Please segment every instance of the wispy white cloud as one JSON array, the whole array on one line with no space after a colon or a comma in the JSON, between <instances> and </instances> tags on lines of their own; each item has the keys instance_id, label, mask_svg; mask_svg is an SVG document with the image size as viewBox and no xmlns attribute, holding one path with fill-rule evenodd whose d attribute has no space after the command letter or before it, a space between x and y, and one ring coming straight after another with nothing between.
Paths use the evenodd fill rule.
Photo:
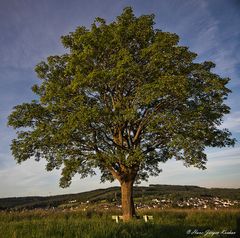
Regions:
<instances>
[{"instance_id":1,"label":"wispy white cloud","mask_svg":"<svg viewBox=\"0 0 240 238\"><path fill-rule=\"evenodd\" d=\"M236 14L232 11L234 6L228 6L233 15L229 18L232 18L232 25L225 23L221 15L214 14L210 1L206 1L186 1L182 8L176 10L181 17L176 25L174 30L181 35L183 44L187 43L192 51L196 52L199 56L197 60L202 61L207 60L211 60L216 63L216 67L215 71L225 77L229 77L233 78L232 85L240 85L238 78L239 72L240 54L239 56L240 44L239 46L240 29L236 28ZM195 11L191 11L190 9L195 9ZM227 17L223 15L229 21Z\"/></svg>"},{"instance_id":2,"label":"wispy white cloud","mask_svg":"<svg viewBox=\"0 0 240 238\"><path fill-rule=\"evenodd\" d=\"M59 194L77 193L96 189L97 188L105 188L111 186L115 186L120 185L116 182L112 183L100 183L100 179L99 175L94 177L89 177L82 179L77 175L73 178L71 186L68 188L63 189L59 187L59 180L61 176L61 170L54 170L48 173L45 169L45 162L43 161L38 162L31 160L26 161L19 165L13 163L13 158L7 158L12 160L9 164L4 167L0 166L0 197L25 196L45 196Z\"/></svg>"},{"instance_id":3,"label":"wispy white cloud","mask_svg":"<svg viewBox=\"0 0 240 238\"><path fill-rule=\"evenodd\" d=\"M240 133L240 111L235 111L225 117L225 119L223 123L220 127L221 128L228 128L231 132L236 133Z\"/></svg>"},{"instance_id":4,"label":"wispy white cloud","mask_svg":"<svg viewBox=\"0 0 240 238\"><path fill-rule=\"evenodd\" d=\"M214 169L215 171L221 168L227 168L225 167L235 166L239 168L240 170L240 146L238 146L234 148L222 149L216 152L213 152L207 153L208 157L207 168L211 170ZM240 177L240 174L239 175Z\"/></svg>"},{"instance_id":5,"label":"wispy white cloud","mask_svg":"<svg viewBox=\"0 0 240 238\"><path fill-rule=\"evenodd\" d=\"M240 188L240 172L239 174L240 166L240 148L239 146L235 148L222 149L218 151L214 152L207 152L208 161L206 170L200 170L196 168L192 167L187 168L182 165L184 164L180 161L171 160L162 165L163 172L157 177L149 178L149 184L153 183L168 184L194 185L209 187L231 187Z\"/></svg>"}]
</instances>

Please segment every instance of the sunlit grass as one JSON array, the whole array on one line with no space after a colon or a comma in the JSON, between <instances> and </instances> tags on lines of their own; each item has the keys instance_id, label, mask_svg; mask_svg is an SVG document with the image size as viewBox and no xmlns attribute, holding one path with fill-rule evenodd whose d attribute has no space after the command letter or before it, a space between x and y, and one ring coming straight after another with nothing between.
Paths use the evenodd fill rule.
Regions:
<instances>
[{"instance_id":1,"label":"sunlit grass","mask_svg":"<svg viewBox=\"0 0 240 238\"><path fill-rule=\"evenodd\" d=\"M36 211L14 212L10 213L4 212L0 212L0 237L6 238L10 237L25 238L35 238L61 237L72 238L76 237L83 238L102 238L140 237L158 237L167 238L196 237L196 235L187 235L187 232L195 230L204 231L209 230L214 231L231 230L236 231L236 220L240 213L240 210L199 210L188 210L173 209L169 210L141 210L138 215L149 214L154 215L154 220L148 223L144 223L143 219L134 220L126 224L121 222L117 224L111 219L111 215L116 214L114 211L110 212L82 211Z\"/></svg>"}]
</instances>

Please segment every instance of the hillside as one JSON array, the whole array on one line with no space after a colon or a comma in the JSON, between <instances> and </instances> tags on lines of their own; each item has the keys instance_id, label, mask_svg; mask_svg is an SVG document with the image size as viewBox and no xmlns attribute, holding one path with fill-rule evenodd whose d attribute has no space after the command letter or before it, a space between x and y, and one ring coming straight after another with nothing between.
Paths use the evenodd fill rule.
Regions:
<instances>
[{"instance_id":1,"label":"hillside","mask_svg":"<svg viewBox=\"0 0 240 238\"><path fill-rule=\"evenodd\" d=\"M91 191L74 194L61 195L41 197L41 196L26 197L22 197L0 198L0 210L13 209L24 209L43 208L56 207L62 204L70 203L68 201L76 201L80 203L85 203L87 202L92 203L96 203L102 201L109 203L113 202L120 203L120 187L109 187L111 188L93 190ZM217 197L221 199L237 200L240 201L240 189L212 188L207 188L195 186L166 185L165 185L151 185L148 187L140 186L134 187L134 198L138 201L142 201L147 202L153 199L160 198L170 198L174 201L182 201L191 197L198 198L212 198Z\"/></svg>"}]
</instances>

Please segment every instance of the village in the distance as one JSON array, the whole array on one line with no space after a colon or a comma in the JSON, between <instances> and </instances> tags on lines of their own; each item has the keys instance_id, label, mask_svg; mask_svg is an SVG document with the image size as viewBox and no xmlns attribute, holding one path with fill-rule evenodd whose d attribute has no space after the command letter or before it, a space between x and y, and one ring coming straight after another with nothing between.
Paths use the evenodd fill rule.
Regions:
<instances>
[{"instance_id":1,"label":"village in the distance","mask_svg":"<svg viewBox=\"0 0 240 238\"><path fill-rule=\"evenodd\" d=\"M155 210L172 208L181 209L216 209L214 210L223 209L234 209L240 207L240 189L206 188L195 186L159 185L151 185L147 187L140 186L134 188L134 201L136 210L147 209L157 209ZM0 211L13 211L20 210L20 211L41 209L48 210L64 210L62 211L71 210L71 211L78 210L86 211L91 210L121 210L121 195L119 187L112 187L104 189L99 189L82 193L61 195L42 197L27 197L5 198L0 199Z\"/></svg>"}]
</instances>

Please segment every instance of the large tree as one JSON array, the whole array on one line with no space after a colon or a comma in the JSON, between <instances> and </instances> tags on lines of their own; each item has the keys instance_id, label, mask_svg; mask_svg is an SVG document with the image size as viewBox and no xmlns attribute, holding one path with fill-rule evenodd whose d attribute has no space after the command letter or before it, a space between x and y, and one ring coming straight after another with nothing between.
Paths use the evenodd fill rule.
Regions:
<instances>
[{"instance_id":1,"label":"large tree","mask_svg":"<svg viewBox=\"0 0 240 238\"><path fill-rule=\"evenodd\" d=\"M114 22L107 24L104 19L96 18L90 29L83 27L79 27L68 35L62 37L62 43L70 51L60 56L51 56L36 66L38 77L42 80L40 84L32 87L33 92L38 96L38 100L16 106L9 117L9 125L18 130L17 138L12 141L11 150L18 163L31 158L38 160L42 158L47 161L46 170L62 169L62 176L60 180L60 187L66 187L70 185L72 177L76 174L80 174L82 178L95 173L97 168L102 173L101 181L117 179L121 185L123 220L129 220L134 215L133 194L133 183L160 173L159 163L164 162L171 158L183 161L185 166L193 166L204 169L207 159L204 151L206 147L220 147L233 145L234 141L227 129L219 129L223 117L231 109L223 103L230 91L226 86L229 78L222 78L210 70L216 66L211 62L196 63L194 60L197 55L189 51L187 47L178 46L179 38L176 34L154 29L154 15L145 15L135 17L131 8L125 8L123 12Z\"/></svg>"}]
</instances>

